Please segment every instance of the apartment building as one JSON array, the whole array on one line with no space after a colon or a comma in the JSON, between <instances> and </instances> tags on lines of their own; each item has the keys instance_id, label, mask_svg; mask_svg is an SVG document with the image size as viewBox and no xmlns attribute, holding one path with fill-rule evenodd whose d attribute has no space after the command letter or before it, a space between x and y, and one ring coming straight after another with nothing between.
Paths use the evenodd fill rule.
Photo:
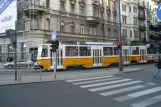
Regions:
<instances>
[{"instance_id":1,"label":"apartment building","mask_svg":"<svg viewBox=\"0 0 161 107\"><path fill-rule=\"evenodd\" d=\"M117 19L118 15L117 8L117 1L113 0L17 0L17 8L18 13L17 20L16 29L18 32L18 58L27 58L35 61L38 48L37 49L38 45L50 39L52 30L57 32L57 39L62 42L89 42L112 42L117 40L117 29L118 23ZM0 34L0 53L1 55L0 60L5 62L7 58L14 58L14 50L11 48L9 38L6 37L5 34Z\"/></svg>"},{"instance_id":2,"label":"apartment building","mask_svg":"<svg viewBox=\"0 0 161 107\"><path fill-rule=\"evenodd\" d=\"M124 39L125 43L129 43L128 44L132 41L140 41L144 42L148 41L149 36L151 32L150 30L149 32L149 26L150 24L154 24L154 20L153 22L154 18L156 23L156 18L155 13L156 7L157 7L152 0L121 0L121 8L122 27L122 31L123 41Z\"/></svg>"}]
</instances>

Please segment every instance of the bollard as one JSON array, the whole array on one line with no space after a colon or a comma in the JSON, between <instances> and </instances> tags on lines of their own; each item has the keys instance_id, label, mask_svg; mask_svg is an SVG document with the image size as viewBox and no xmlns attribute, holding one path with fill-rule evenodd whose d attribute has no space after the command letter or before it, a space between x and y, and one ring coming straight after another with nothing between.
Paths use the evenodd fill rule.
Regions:
<instances>
[{"instance_id":1,"label":"bollard","mask_svg":"<svg viewBox=\"0 0 161 107\"><path fill-rule=\"evenodd\" d=\"M56 62L53 63L54 71L54 79L56 79Z\"/></svg>"},{"instance_id":2,"label":"bollard","mask_svg":"<svg viewBox=\"0 0 161 107\"><path fill-rule=\"evenodd\" d=\"M40 80L42 80L42 77L41 72L42 72L40 67L39 66L40 74Z\"/></svg>"}]
</instances>

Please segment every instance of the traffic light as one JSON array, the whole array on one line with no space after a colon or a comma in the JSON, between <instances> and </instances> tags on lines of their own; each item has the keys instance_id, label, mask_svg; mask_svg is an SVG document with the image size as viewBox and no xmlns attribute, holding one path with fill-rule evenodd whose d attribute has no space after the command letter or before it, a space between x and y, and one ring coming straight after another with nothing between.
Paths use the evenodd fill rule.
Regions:
<instances>
[{"instance_id":1,"label":"traffic light","mask_svg":"<svg viewBox=\"0 0 161 107\"><path fill-rule=\"evenodd\" d=\"M151 49L155 49L156 51L160 53L161 51L161 44L150 44L149 48Z\"/></svg>"},{"instance_id":2,"label":"traffic light","mask_svg":"<svg viewBox=\"0 0 161 107\"><path fill-rule=\"evenodd\" d=\"M16 41L17 35L16 34L17 32L16 31L12 29L8 29L7 31L6 29L6 36L10 38L10 44L15 48L16 48L16 44L17 40Z\"/></svg>"},{"instance_id":3,"label":"traffic light","mask_svg":"<svg viewBox=\"0 0 161 107\"><path fill-rule=\"evenodd\" d=\"M149 37L149 39L157 41L160 41L161 39L161 32L158 33L154 34L151 34Z\"/></svg>"},{"instance_id":4,"label":"traffic light","mask_svg":"<svg viewBox=\"0 0 161 107\"><path fill-rule=\"evenodd\" d=\"M161 29L161 22L158 22L158 23L154 25L150 25L149 28L150 30L155 31L160 31Z\"/></svg>"},{"instance_id":5,"label":"traffic light","mask_svg":"<svg viewBox=\"0 0 161 107\"><path fill-rule=\"evenodd\" d=\"M58 50L59 45L59 41L57 40L55 41L51 41L51 44L53 45L49 46L53 49L50 49L54 52L56 52L57 48Z\"/></svg>"},{"instance_id":6,"label":"traffic light","mask_svg":"<svg viewBox=\"0 0 161 107\"><path fill-rule=\"evenodd\" d=\"M117 48L120 48L120 42L117 42Z\"/></svg>"}]
</instances>

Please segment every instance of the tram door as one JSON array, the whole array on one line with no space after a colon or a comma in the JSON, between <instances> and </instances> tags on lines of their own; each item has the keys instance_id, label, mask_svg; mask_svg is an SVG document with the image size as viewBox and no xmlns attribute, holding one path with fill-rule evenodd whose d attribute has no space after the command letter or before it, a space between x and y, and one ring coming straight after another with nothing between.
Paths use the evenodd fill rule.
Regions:
<instances>
[{"instance_id":1,"label":"tram door","mask_svg":"<svg viewBox=\"0 0 161 107\"><path fill-rule=\"evenodd\" d=\"M141 63L145 63L146 61L146 49L140 49L140 55Z\"/></svg>"},{"instance_id":2,"label":"tram door","mask_svg":"<svg viewBox=\"0 0 161 107\"><path fill-rule=\"evenodd\" d=\"M129 64L129 50L127 49L123 49L124 62L124 64Z\"/></svg>"},{"instance_id":3,"label":"tram door","mask_svg":"<svg viewBox=\"0 0 161 107\"><path fill-rule=\"evenodd\" d=\"M50 50L51 66L52 70L54 68L53 64L55 60L55 56L54 58L55 55L57 58L57 63L56 61L57 69L62 69L63 68L62 63L63 63L63 59L62 56L63 58L63 53L62 49L58 49L57 52L56 56L55 53L54 53Z\"/></svg>"},{"instance_id":4,"label":"tram door","mask_svg":"<svg viewBox=\"0 0 161 107\"><path fill-rule=\"evenodd\" d=\"M102 66L102 49L98 48L100 49L93 49L93 66L95 67Z\"/></svg>"},{"instance_id":5,"label":"tram door","mask_svg":"<svg viewBox=\"0 0 161 107\"><path fill-rule=\"evenodd\" d=\"M63 58L63 50L62 49L58 49L57 52L57 68L59 69L63 68L62 64L63 62L62 63L63 60L62 56Z\"/></svg>"}]
</instances>

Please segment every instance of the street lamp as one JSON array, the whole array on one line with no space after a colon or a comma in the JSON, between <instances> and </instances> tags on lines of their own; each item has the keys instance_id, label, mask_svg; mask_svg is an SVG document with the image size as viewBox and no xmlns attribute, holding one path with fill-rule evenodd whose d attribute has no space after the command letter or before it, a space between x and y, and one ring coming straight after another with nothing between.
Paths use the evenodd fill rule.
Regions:
<instances>
[{"instance_id":1,"label":"street lamp","mask_svg":"<svg viewBox=\"0 0 161 107\"><path fill-rule=\"evenodd\" d=\"M118 0L118 23L119 21L118 26L118 36L120 45L119 52L119 71L123 71L122 58L122 42L121 38L122 40L121 35L121 17L120 4L120 0Z\"/></svg>"}]
</instances>

